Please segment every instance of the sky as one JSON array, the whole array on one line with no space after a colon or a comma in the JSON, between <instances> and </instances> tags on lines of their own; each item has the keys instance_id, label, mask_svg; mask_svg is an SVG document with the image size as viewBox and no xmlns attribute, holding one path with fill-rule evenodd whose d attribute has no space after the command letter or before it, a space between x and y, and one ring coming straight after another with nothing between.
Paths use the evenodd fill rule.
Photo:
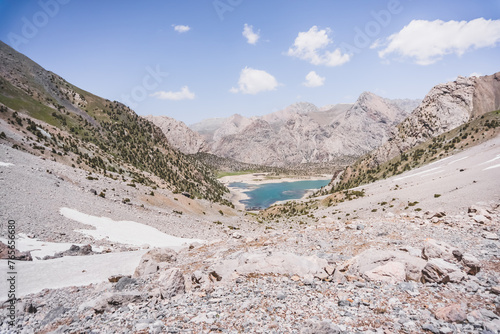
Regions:
<instances>
[{"instance_id":1,"label":"sky","mask_svg":"<svg viewBox=\"0 0 500 334\"><path fill-rule=\"evenodd\" d=\"M362 92L369 91L386 98L423 98L434 85L453 80L458 76L487 75L500 71L500 1L450 0L375 0L368 1L304 0L149 0L145 1L51 0L30 1L0 0L0 39L47 69L58 74L76 86L107 99L123 102L141 115L165 115L192 124L208 118L227 117L236 113L249 117L278 111L296 102L310 102L319 107L331 104L354 102Z\"/></svg>"}]
</instances>

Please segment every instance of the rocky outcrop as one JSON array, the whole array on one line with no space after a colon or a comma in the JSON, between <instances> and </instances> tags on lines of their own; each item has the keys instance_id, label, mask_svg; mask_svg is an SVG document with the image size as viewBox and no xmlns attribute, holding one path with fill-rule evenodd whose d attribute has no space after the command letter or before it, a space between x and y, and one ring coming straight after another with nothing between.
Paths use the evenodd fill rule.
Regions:
<instances>
[{"instance_id":1,"label":"rocky outcrop","mask_svg":"<svg viewBox=\"0 0 500 334\"><path fill-rule=\"evenodd\" d=\"M187 125L182 122L166 116L157 116L150 115L143 117L152 122L162 130L166 137L169 143L183 153L188 154L195 154L199 152L204 152L206 149L206 143L202 136L196 132L190 129Z\"/></svg>"},{"instance_id":2,"label":"rocky outcrop","mask_svg":"<svg viewBox=\"0 0 500 334\"><path fill-rule=\"evenodd\" d=\"M171 249L165 248L157 248L149 251L143 255L134 273L134 277L138 277L146 275L153 274L159 271L167 268L171 266L171 263L175 262L177 258L177 253Z\"/></svg>"},{"instance_id":3,"label":"rocky outcrop","mask_svg":"<svg viewBox=\"0 0 500 334\"><path fill-rule=\"evenodd\" d=\"M370 157L376 165L382 163L430 139L455 128L485 113L500 109L500 72L492 75L479 77L458 77L455 81L438 85L431 89L420 105L397 127L389 140L373 152Z\"/></svg>"}]
</instances>

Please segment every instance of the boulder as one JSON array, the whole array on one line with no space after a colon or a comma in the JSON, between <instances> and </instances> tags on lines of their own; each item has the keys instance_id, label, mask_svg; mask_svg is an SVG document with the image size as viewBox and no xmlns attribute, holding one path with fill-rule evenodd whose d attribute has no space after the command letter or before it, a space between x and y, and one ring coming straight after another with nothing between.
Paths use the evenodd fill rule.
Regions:
<instances>
[{"instance_id":1,"label":"boulder","mask_svg":"<svg viewBox=\"0 0 500 334\"><path fill-rule=\"evenodd\" d=\"M404 282L406 278L406 269L404 263L391 261L383 265L377 267L364 273L364 276L368 279L374 281L380 281L394 284L397 283Z\"/></svg>"},{"instance_id":2,"label":"boulder","mask_svg":"<svg viewBox=\"0 0 500 334\"><path fill-rule=\"evenodd\" d=\"M185 293L185 282L183 274L179 268L171 268L161 273L158 280L161 294L162 298L170 298L177 295Z\"/></svg>"},{"instance_id":3,"label":"boulder","mask_svg":"<svg viewBox=\"0 0 500 334\"><path fill-rule=\"evenodd\" d=\"M404 265L405 271L405 280L418 281L420 280L422 270L426 264L426 261L422 259L401 251L389 251L385 250L369 249L348 260L338 267L340 271L355 275L364 275L368 272L372 273L375 268L383 266L390 262L398 262ZM393 264L388 267L383 267L382 270L386 270L391 268L398 271L402 267L397 265ZM377 276L372 275L372 279Z\"/></svg>"},{"instance_id":4,"label":"boulder","mask_svg":"<svg viewBox=\"0 0 500 334\"><path fill-rule=\"evenodd\" d=\"M149 251L141 257L141 259L134 273L134 277L139 277L145 275L153 274L163 269L169 268L171 264L176 261L177 257L177 253L169 248L156 248Z\"/></svg>"},{"instance_id":5,"label":"boulder","mask_svg":"<svg viewBox=\"0 0 500 334\"><path fill-rule=\"evenodd\" d=\"M308 274L315 275L324 272L324 268L328 265L327 261L316 256L302 256L287 252L276 252L272 253L264 252L257 252L253 253L247 252L238 252L222 261L211 269L219 275L224 280L231 279L233 273L236 272L241 275L254 274L254 273L263 274L268 274L272 273L291 276L296 275L303 277Z\"/></svg>"},{"instance_id":6,"label":"boulder","mask_svg":"<svg viewBox=\"0 0 500 334\"><path fill-rule=\"evenodd\" d=\"M444 242L431 239L427 239L422 250L422 259L428 260L434 258L439 258L444 259L450 261L455 261L456 259L454 254L458 249Z\"/></svg>"},{"instance_id":7,"label":"boulder","mask_svg":"<svg viewBox=\"0 0 500 334\"><path fill-rule=\"evenodd\" d=\"M462 257L461 261L467 273L468 274L472 275L476 275L480 270L480 265L481 267L479 260L475 257L471 255L466 253Z\"/></svg>"},{"instance_id":8,"label":"boulder","mask_svg":"<svg viewBox=\"0 0 500 334\"><path fill-rule=\"evenodd\" d=\"M422 282L425 283L427 282L432 283L445 283L452 282L457 283L461 281L465 278L465 273L461 271L459 267L456 265L446 261L443 259L431 259L425 266L422 271Z\"/></svg>"},{"instance_id":9,"label":"boulder","mask_svg":"<svg viewBox=\"0 0 500 334\"><path fill-rule=\"evenodd\" d=\"M448 306L437 309L434 314L437 319L440 320L448 322L461 323L466 321L467 319L467 314L462 308L460 304L453 304Z\"/></svg>"}]
</instances>

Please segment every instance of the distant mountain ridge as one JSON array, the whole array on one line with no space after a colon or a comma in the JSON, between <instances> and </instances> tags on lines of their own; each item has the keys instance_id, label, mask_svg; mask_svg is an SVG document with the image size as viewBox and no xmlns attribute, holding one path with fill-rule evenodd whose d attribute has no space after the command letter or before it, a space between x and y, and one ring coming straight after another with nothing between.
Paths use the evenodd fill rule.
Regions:
<instances>
[{"instance_id":1,"label":"distant mountain ridge","mask_svg":"<svg viewBox=\"0 0 500 334\"><path fill-rule=\"evenodd\" d=\"M189 152L199 151L252 164L283 167L329 162L333 164L345 165L382 144L388 139L393 127L403 120L419 104L420 100L392 100L383 98L365 91L354 104L337 104L319 108L313 104L305 102L295 103L282 110L262 116L246 117L236 114L224 119L211 119L190 126L195 132L187 130L184 124L173 125L169 123L168 129L162 126L162 116L147 117L162 129L173 145L187 153L186 143L197 143L189 148ZM200 144L198 134L204 138L206 144ZM183 129L183 134L179 132L172 132L172 128ZM183 135L183 139L178 138Z\"/></svg>"}]
</instances>

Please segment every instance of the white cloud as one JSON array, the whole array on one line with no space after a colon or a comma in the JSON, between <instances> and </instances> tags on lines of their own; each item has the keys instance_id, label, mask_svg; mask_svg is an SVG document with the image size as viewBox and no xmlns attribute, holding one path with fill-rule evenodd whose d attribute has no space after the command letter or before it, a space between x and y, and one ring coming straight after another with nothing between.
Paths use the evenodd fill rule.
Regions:
<instances>
[{"instance_id":1,"label":"white cloud","mask_svg":"<svg viewBox=\"0 0 500 334\"><path fill-rule=\"evenodd\" d=\"M174 28L174 30L180 33L184 33L189 31L191 28L189 26L185 25L175 25Z\"/></svg>"},{"instance_id":2,"label":"white cloud","mask_svg":"<svg viewBox=\"0 0 500 334\"><path fill-rule=\"evenodd\" d=\"M167 92L163 91L159 91L152 94L150 94L150 96L165 100L173 100L175 101L188 99L191 100L195 98L195 94L189 90L188 86L183 86L180 91L176 92L169 91Z\"/></svg>"},{"instance_id":3,"label":"white cloud","mask_svg":"<svg viewBox=\"0 0 500 334\"><path fill-rule=\"evenodd\" d=\"M312 71L308 73L305 78L306 80L303 84L304 86L311 87L316 87L323 86L325 81L325 79L324 77L320 77L315 71Z\"/></svg>"},{"instance_id":4,"label":"white cloud","mask_svg":"<svg viewBox=\"0 0 500 334\"><path fill-rule=\"evenodd\" d=\"M230 90L231 93L236 93L240 92L244 94L256 94L263 91L268 91L275 90L278 85L278 83L275 77L265 71L246 67L242 69L238 83L238 88L233 87Z\"/></svg>"},{"instance_id":5,"label":"white cloud","mask_svg":"<svg viewBox=\"0 0 500 334\"><path fill-rule=\"evenodd\" d=\"M346 54L342 54L341 50L338 48L333 51L326 50L322 53L320 52L333 42L329 37L331 30L328 28L319 31L317 26L313 26L306 32L300 32L296 38L292 47L290 47L287 54L301 59L306 60L315 65L338 66L350 61L350 55Z\"/></svg>"},{"instance_id":6,"label":"white cloud","mask_svg":"<svg viewBox=\"0 0 500 334\"><path fill-rule=\"evenodd\" d=\"M433 21L419 20L413 20L399 32L389 36L385 42L385 48L378 53L381 58L393 53L405 57L413 58L415 62L420 65L427 65L432 64L440 60L444 56L448 54L454 54L461 55L471 50L487 47L492 47L496 45L500 42L500 20L486 20L482 17L471 21L447 21L437 20Z\"/></svg>"},{"instance_id":7,"label":"white cloud","mask_svg":"<svg viewBox=\"0 0 500 334\"><path fill-rule=\"evenodd\" d=\"M260 32L259 30L256 34L253 30L253 26L249 25L245 23L244 26L244 28L242 34L247 40L248 43L254 45L256 44L260 37L259 32Z\"/></svg>"},{"instance_id":8,"label":"white cloud","mask_svg":"<svg viewBox=\"0 0 500 334\"><path fill-rule=\"evenodd\" d=\"M483 76L483 74L476 72L474 72L470 74L469 77L478 77Z\"/></svg>"}]
</instances>

